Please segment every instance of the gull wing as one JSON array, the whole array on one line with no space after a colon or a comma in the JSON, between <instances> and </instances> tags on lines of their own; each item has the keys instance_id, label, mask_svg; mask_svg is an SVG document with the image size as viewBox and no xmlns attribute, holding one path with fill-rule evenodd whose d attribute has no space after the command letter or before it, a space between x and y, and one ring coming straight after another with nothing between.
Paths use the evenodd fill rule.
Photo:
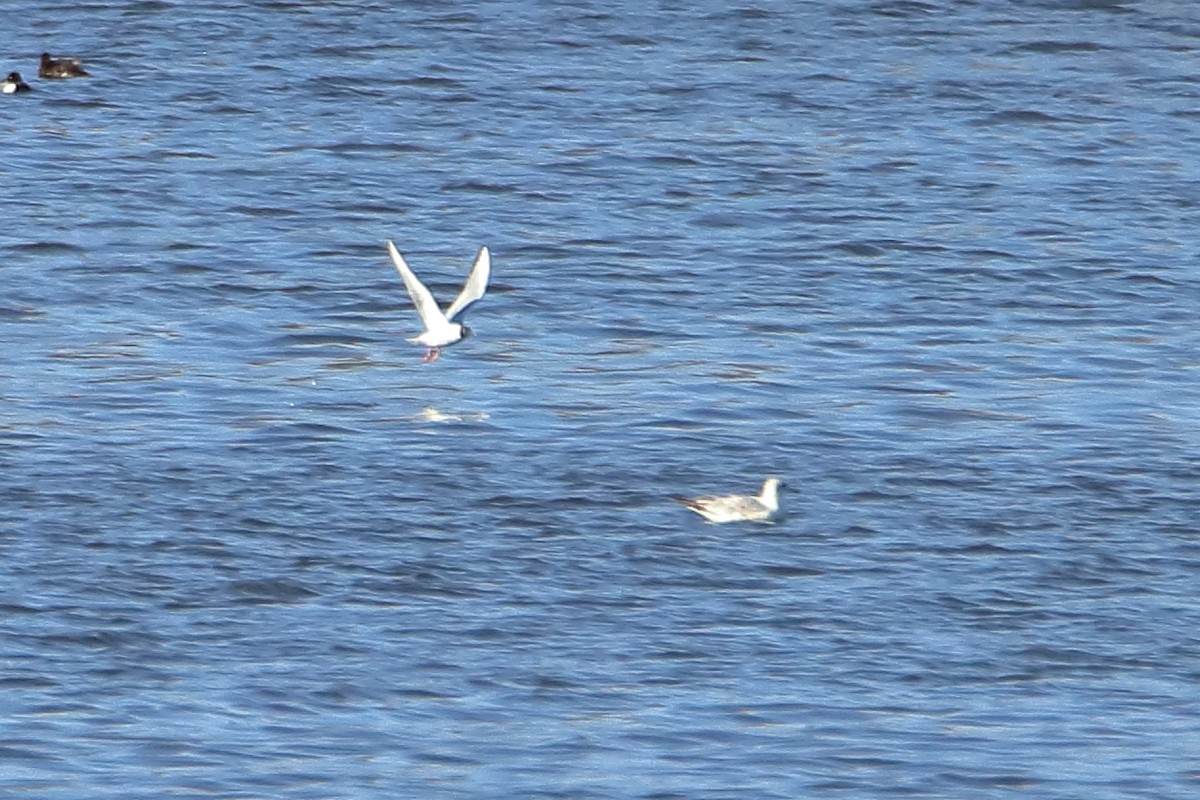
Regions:
<instances>
[{"instance_id":1,"label":"gull wing","mask_svg":"<svg viewBox=\"0 0 1200 800\"><path fill-rule=\"evenodd\" d=\"M431 293L412 271L405 262L391 240L385 240L390 257L400 274L407 290L420 316L426 330L444 327L448 324L447 316L442 313Z\"/></svg>"},{"instance_id":2,"label":"gull wing","mask_svg":"<svg viewBox=\"0 0 1200 800\"><path fill-rule=\"evenodd\" d=\"M460 316L474 303L484 297L490 277L491 267L489 249L484 245L479 250L464 287L445 313L445 318L453 323Z\"/></svg>"},{"instance_id":3,"label":"gull wing","mask_svg":"<svg viewBox=\"0 0 1200 800\"><path fill-rule=\"evenodd\" d=\"M675 501L704 517L711 522L718 523L741 521L770 521L772 511L755 498L735 495L727 496L709 496L693 498L673 497Z\"/></svg>"}]
</instances>

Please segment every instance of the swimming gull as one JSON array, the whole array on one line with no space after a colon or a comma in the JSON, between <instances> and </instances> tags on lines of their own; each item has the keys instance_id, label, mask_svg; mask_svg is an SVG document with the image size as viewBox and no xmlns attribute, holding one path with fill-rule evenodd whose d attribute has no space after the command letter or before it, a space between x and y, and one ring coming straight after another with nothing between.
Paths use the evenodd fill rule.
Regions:
<instances>
[{"instance_id":1,"label":"swimming gull","mask_svg":"<svg viewBox=\"0 0 1200 800\"><path fill-rule=\"evenodd\" d=\"M758 496L738 495L716 496L707 496L695 498L674 497L673 499L713 523L744 521L773 522L780 514L779 489L783 484L781 480L775 477L769 477L765 481Z\"/></svg>"}]
</instances>

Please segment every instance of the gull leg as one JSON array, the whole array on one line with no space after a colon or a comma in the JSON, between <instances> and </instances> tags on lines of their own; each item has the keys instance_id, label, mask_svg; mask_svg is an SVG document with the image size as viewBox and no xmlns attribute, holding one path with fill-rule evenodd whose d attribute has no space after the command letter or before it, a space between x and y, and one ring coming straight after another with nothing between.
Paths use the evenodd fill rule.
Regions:
<instances>
[{"instance_id":1,"label":"gull leg","mask_svg":"<svg viewBox=\"0 0 1200 800\"><path fill-rule=\"evenodd\" d=\"M430 348L422 359L422 363L431 363L437 360L440 356L441 352L441 348L435 348Z\"/></svg>"}]
</instances>

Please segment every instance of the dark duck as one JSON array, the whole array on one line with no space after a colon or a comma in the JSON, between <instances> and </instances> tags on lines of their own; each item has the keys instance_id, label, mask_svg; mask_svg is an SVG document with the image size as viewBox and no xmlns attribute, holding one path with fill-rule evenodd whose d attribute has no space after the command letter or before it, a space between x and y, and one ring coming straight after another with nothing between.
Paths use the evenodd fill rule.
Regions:
<instances>
[{"instance_id":1,"label":"dark duck","mask_svg":"<svg viewBox=\"0 0 1200 800\"><path fill-rule=\"evenodd\" d=\"M61 58L57 59L51 58L50 53L42 53L40 65L38 72L39 78L58 79L77 77L85 77L90 75L82 67L79 60L75 58Z\"/></svg>"}]
</instances>

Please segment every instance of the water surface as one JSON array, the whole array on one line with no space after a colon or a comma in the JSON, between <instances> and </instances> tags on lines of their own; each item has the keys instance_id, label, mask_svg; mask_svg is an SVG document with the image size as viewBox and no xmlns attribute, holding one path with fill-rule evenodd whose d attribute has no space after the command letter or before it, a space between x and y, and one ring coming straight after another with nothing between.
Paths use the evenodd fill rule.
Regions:
<instances>
[{"instance_id":1,"label":"water surface","mask_svg":"<svg viewBox=\"0 0 1200 800\"><path fill-rule=\"evenodd\" d=\"M1148 2L627 4L564 3L97 3L50 10L18 1L0 70L21 69L35 91L2 99L0 354L0 788L25 798L884 798L1190 798L1197 791L1197 446L1199 281L1196 274L1197 24L1182 4ZM422 366L416 316L381 245L388 237L447 302L481 243L494 252L493 290L470 314L475 337ZM766 473L787 478L789 517L777 526L711 526L668 501L669 495L755 490ZM41 51L84 57L91 80L35 80Z\"/></svg>"}]
</instances>

